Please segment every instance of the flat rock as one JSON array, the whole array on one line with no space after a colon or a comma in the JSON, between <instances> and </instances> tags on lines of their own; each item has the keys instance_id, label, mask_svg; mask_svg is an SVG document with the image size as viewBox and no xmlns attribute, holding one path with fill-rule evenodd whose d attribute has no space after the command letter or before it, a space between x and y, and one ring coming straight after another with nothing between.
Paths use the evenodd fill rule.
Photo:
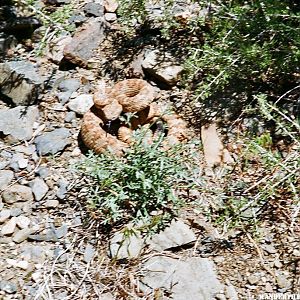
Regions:
<instances>
[{"instance_id":1,"label":"flat rock","mask_svg":"<svg viewBox=\"0 0 300 300\"><path fill-rule=\"evenodd\" d=\"M20 243L26 240L27 240L28 237L36 231L36 229L32 228L25 228L23 229L22 229L16 232L13 237L13 241L16 243Z\"/></svg>"},{"instance_id":2,"label":"flat rock","mask_svg":"<svg viewBox=\"0 0 300 300\"><path fill-rule=\"evenodd\" d=\"M2 226L1 230L1 234L4 235L9 235L13 234L16 228L16 217L12 217L6 224Z\"/></svg>"},{"instance_id":3,"label":"flat rock","mask_svg":"<svg viewBox=\"0 0 300 300\"><path fill-rule=\"evenodd\" d=\"M65 128L54 129L53 131L44 133L36 138L35 142L39 155L54 154L55 154L60 151L64 150L64 149L67 145L71 144L71 142L70 138L71 134L69 130Z\"/></svg>"},{"instance_id":4,"label":"flat rock","mask_svg":"<svg viewBox=\"0 0 300 300\"><path fill-rule=\"evenodd\" d=\"M117 11L118 7L119 6L118 1L114 0L104 0L104 7L106 12L109 13L113 13Z\"/></svg>"},{"instance_id":5,"label":"flat rock","mask_svg":"<svg viewBox=\"0 0 300 300\"><path fill-rule=\"evenodd\" d=\"M183 221L179 220L177 221L173 220L170 225L170 226L160 233L153 236L148 242L151 248L157 251L162 251L171 248L182 246L193 242L197 239L195 235L188 225L186 225Z\"/></svg>"},{"instance_id":6,"label":"flat rock","mask_svg":"<svg viewBox=\"0 0 300 300\"><path fill-rule=\"evenodd\" d=\"M5 135L10 135L19 140L28 140L32 138L33 132L33 124L37 119L39 114L38 112L38 108L34 106L25 107L23 106L19 106L11 109L4 109L0 110L0 131Z\"/></svg>"},{"instance_id":7,"label":"flat rock","mask_svg":"<svg viewBox=\"0 0 300 300\"><path fill-rule=\"evenodd\" d=\"M77 91L80 86L80 81L78 79L72 78L68 78L63 80L59 83L58 88L61 92L69 92L73 93L73 92Z\"/></svg>"},{"instance_id":8,"label":"flat rock","mask_svg":"<svg viewBox=\"0 0 300 300\"><path fill-rule=\"evenodd\" d=\"M22 229L28 228L29 225L31 221L29 217L21 215L20 215L16 217L16 223L19 228Z\"/></svg>"},{"instance_id":9,"label":"flat rock","mask_svg":"<svg viewBox=\"0 0 300 300\"><path fill-rule=\"evenodd\" d=\"M0 283L0 290L6 292L4 293L13 294L17 292L17 286L16 284L9 281L1 280Z\"/></svg>"},{"instance_id":10,"label":"flat rock","mask_svg":"<svg viewBox=\"0 0 300 300\"><path fill-rule=\"evenodd\" d=\"M90 244L87 244L85 248L83 259L86 263L88 263L92 260L94 256L96 251L94 247Z\"/></svg>"},{"instance_id":11,"label":"flat rock","mask_svg":"<svg viewBox=\"0 0 300 300\"><path fill-rule=\"evenodd\" d=\"M37 99L40 90L43 88L44 78L37 73L33 64L27 61L11 61L11 62L0 63L0 81L1 93L10 98L15 105L29 105L34 103Z\"/></svg>"},{"instance_id":12,"label":"flat rock","mask_svg":"<svg viewBox=\"0 0 300 300\"><path fill-rule=\"evenodd\" d=\"M43 179L39 178L35 178L32 182L31 184L31 188L34 195L36 201L39 201L44 198L44 197L47 193L49 189L48 185L47 185Z\"/></svg>"},{"instance_id":13,"label":"flat rock","mask_svg":"<svg viewBox=\"0 0 300 300\"><path fill-rule=\"evenodd\" d=\"M153 50L147 54L145 58L142 63L142 68L143 66L144 71L163 83L172 86L176 84L179 81L183 68L182 66L176 64L174 58L170 54L166 53L162 53L158 50Z\"/></svg>"},{"instance_id":14,"label":"flat rock","mask_svg":"<svg viewBox=\"0 0 300 300\"><path fill-rule=\"evenodd\" d=\"M71 41L64 49L64 58L74 64L83 66L87 66L89 61L93 56L94 51L100 44L105 38L105 32L107 25L101 18L97 18L85 24L75 32L75 34Z\"/></svg>"},{"instance_id":15,"label":"flat rock","mask_svg":"<svg viewBox=\"0 0 300 300\"><path fill-rule=\"evenodd\" d=\"M144 245L144 242L139 233L134 233L127 235L126 233L126 235L122 232L117 232L113 237L110 242L109 249L110 253L110 257L114 258L119 259L135 258L139 256Z\"/></svg>"},{"instance_id":16,"label":"flat rock","mask_svg":"<svg viewBox=\"0 0 300 300\"><path fill-rule=\"evenodd\" d=\"M99 17L103 16L104 12L104 6L99 3L92 2L88 2L83 8L83 10L86 16L92 16Z\"/></svg>"},{"instance_id":17,"label":"flat rock","mask_svg":"<svg viewBox=\"0 0 300 300\"><path fill-rule=\"evenodd\" d=\"M7 188L6 188L2 194L2 197L3 201L9 204L22 201L32 201L33 199L32 189L27 186L22 185L18 184L15 184L11 186Z\"/></svg>"},{"instance_id":18,"label":"flat rock","mask_svg":"<svg viewBox=\"0 0 300 300\"><path fill-rule=\"evenodd\" d=\"M54 40L50 42L47 48L46 54L48 58L54 62L54 63L58 64L63 60L64 56L64 48L72 41L72 37L70 36L61 36L54 39Z\"/></svg>"},{"instance_id":19,"label":"flat rock","mask_svg":"<svg viewBox=\"0 0 300 300\"><path fill-rule=\"evenodd\" d=\"M94 105L93 96L88 94L82 94L73 99L70 100L68 104L68 108L78 114L82 115L85 113Z\"/></svg>"},{"instance_id":20,"label":"flat rock","mask_svg":"<svg viewBox=\"0 0 300 300\"><path fill-rule=\"evenodd\" d=\"M172 294L172 299L177 300L195 299L200 300L215 299L214 296L218 293L222 292L224 288L217 278L214 263L208 259L192 257L185 260L179 260L169 257L157 256L149 259L143 266L142 271L145 275L141 281L140 288L146 294L150 293L157 289L162 289L166 290Z\"/></svg>"},{"instance_id":21,"label":"flat rock","mask_svg":"<svg viewBox=\"0 0 300 300\"><path fill-rule=\"evenodd\" d=\"M109 22L113 22L117 20L117 15L114 13L105 13L104 18L105 16L105 20Z\"/></svg>"},{"instance_id":22,"label":"flat rock","mask_svg":"<svg viewBox=\"0 0 300 300\"><path fill-rule=\"evenodd\" d=\"M11 210L7 209L4 209L0 211L0 223L4 223L6 220L10 218L11 214Z\"/></svg>"},{"instance_id":23,"label":"flat rock","mask_svg":"<svg viewBox=\"0 0 300 300\"><path fill-rule=\"evenodd\" d=\"M215 123L214 123L207 126L202 126L201 129L201 139L203 144L204 154L205 160L208 167L212 167L220 165L223 163L225 163L229 164L234 162L233 158L230 155L227 149L225 149L222 142L218 135L217 131L217 127Z\"/></svg>"},{"instance_id":24,"label":"flat rock","mask_svg":"<svg viewBox=\"0 0 300 300\"><path fill-rule=\"evenodd\" d=\"M2 190L6 188L10 183L13 179L14 178L14 174L13 171L7 170L0 170L0 190Z\"/></svg>"}]
</instances>

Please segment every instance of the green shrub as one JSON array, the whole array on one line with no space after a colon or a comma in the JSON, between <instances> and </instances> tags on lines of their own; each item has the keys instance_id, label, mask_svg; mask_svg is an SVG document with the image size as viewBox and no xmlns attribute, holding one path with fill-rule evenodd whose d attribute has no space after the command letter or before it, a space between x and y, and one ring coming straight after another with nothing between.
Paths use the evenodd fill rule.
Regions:
<instances>
[{"instance_id":1,"label":"green shrub","mask_svg":"<svg viewBox=\"0 0 300 300\"><path fill-rule=\"evenodd\" d=\"M153 222L153 218L157 220L158 216L162 218L169 217L175 214L184 202L176 196L176 190L179 190L189 184L189 177L187 169L184 163L183 152L183 148L176 146L167 150L162 148L162 144L164 139L162 135L149 145L144 138L145 133L141 132L136 132L136 139L134 144L125 153L123 157L117 157L110 153L98 155L89 152L88 157L77 168L92 180L89 185L88 204L91 210L97 214L103 224L123 223L129 221L149 223Z\"/></svg>"}]
</instances>

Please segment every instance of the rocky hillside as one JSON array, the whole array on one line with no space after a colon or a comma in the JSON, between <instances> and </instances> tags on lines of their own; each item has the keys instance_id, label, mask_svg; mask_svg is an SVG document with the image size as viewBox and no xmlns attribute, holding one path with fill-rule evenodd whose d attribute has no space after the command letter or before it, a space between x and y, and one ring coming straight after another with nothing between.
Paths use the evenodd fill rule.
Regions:
<instances>
[{"instance_id":1,"label":"rocky hillside","mask_svg":"<svg viewBox=\"0 0 300 300\"><path fill-rule=\"evenodd\" d=\"M269 56L268 70L259 75L253 57L253 49L227 59L228 66L222 68L224 53L217 57L218 24L213 22L213 15L222 12L221 4L204 5L201 1L135 1L97 0L93 1L59 0L0 0L0 299L198 299L273 299L274 295L300 297L299 156L299 66L289 73L273 64L276 59ZM90 112L96 120L86 138L82 137L83 124ZM144 107L131 110L125 100L136 101L140 104L148 98ZM136 79L142 86L127 87L128 79ZM246 52L252 61L252 67L238 67L247 65ZM100 140L95 140L100 129L104 132ZM104 149L93 155L88 149ZM266 63L262 46L261 65ZM291 15L299 8L291 4ZM121 138L121 127L129 135ZM294 54L293 40L291 36L290 51ZM116 144L123 146L117 152ZM231 30L225 36L230 39Z\"/></svg>"}]
</instances>

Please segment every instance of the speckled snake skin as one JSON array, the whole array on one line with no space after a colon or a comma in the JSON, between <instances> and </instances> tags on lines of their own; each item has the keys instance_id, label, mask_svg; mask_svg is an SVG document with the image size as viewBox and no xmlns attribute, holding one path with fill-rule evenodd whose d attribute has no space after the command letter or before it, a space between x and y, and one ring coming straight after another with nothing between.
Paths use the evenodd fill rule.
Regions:
<instances>
[{"instance_id":1,"label":"speckled snake skin","mask_svg":"<svg viewBox=\"0 0 300 300\"><path fill-rule=\"evenodd\" d=\"M84 143L91 150L98 154L110 151L119 156L122 155L124 150L129 146L132 141L132 132L140 126L146 126L154 122L159 119L166 123L168 129L168 133L167 137L168 143L173 144L183 141L187 139L187 131L185 122L179 116L175 114L164 113L163 109L157 104L153 102L156 96L156 92L152 86L142 79L128 79L120 82L111 88L106 87L105 83L101 82L97 90L94 94L94 106L88 112L84 114L81 130L81 136ZM104 128L107 123L118 119L122 113L135 113L136 117L132 118L130 128L122 123L119 127L117 134L113 135L106 131Z\"/></svg>"}]
</instances>

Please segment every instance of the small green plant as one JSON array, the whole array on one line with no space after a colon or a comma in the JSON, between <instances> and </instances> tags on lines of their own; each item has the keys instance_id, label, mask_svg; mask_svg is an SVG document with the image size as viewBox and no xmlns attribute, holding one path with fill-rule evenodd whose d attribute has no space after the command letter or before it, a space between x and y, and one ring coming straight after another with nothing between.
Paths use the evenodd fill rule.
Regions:
<instances>
[{"instance_id":1,"label":"small green plant","mask_svg":"<svg viewBox=\"0 0 300 300\"><path fill-rule=\"evenodd\" d=\"M109 224L132 221L136 223L148 223L150 227L157 226L157 221L176 214L177 211L184 202L176 196L176 190L186 187L189 183L189 175L182 156L183 151L181 147L174 147L167 149L163 148L164 137L161 135L151 143L146 142L145 136L146 132L137 130L135 136L135 141L132 146L126 151L123 157L117 157L110 153L98 155L91 153L88 156L77 168L92 179L89 188L88 200L90 209L96 213L104 224Z\"/></svg>"}]
</instances>

